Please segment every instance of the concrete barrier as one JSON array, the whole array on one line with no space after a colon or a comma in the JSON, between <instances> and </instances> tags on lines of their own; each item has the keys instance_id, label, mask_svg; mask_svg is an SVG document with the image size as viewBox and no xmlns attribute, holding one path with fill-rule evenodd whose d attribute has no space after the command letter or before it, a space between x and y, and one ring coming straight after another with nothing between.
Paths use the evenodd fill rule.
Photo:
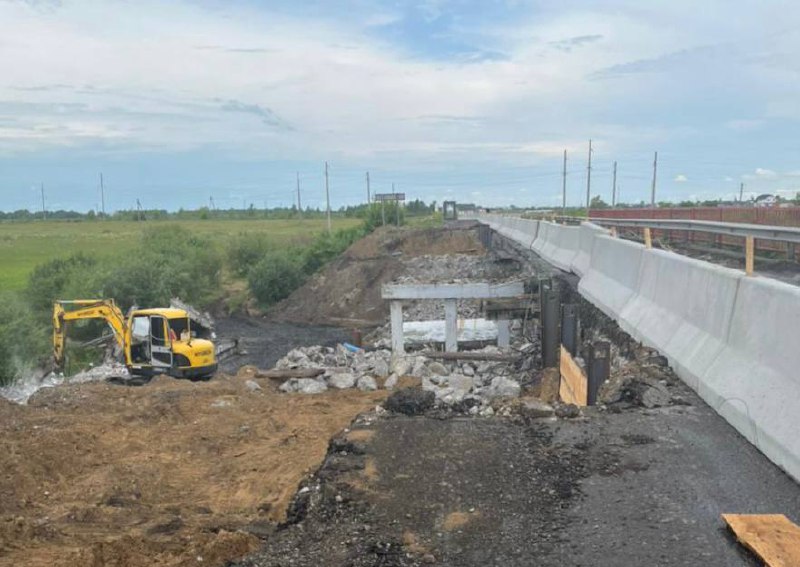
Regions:
<instances>
[{"instance_id":1,"label":"concrete barrier","mask_svg":"<svg viewBox=\"0 0 800 567\"><path fill-rule=\"evenodd\" d=\"M635 338L665 355L679 376L696 390L710 365L724 348L729 329L739 282L744 273L661 250L645 250L642 255L637 292L625 306L619 316L620 326Z\"/></svg>"},{"instance_id":2,"label":"concrete barrier","mask_svg":"<svg viewBox=\"0 0 800 567\"><path fill-rule=\"evenodd\" d=\"M745 277L743 273L665 251L645 249L642 245L608 236L585 223L579 229L540 221L532 249L545 259L562 269L570 269L581 276L578 291L635 338L665 355L678 375L738 431L792 477L800 481L800 352L797 341L800 334L800 287L764 278ZM510 223L503 218L496 223L508 235ZM514 228L517 236L531 234L518 223Z\"/></svg>"},{"instance_id":3,"label":"concrete barrier","mask_svg":"<svg viewBox=\"0 0 800 567\"><path fill-rule=\"evenodd\" d=\"M618 321L622 310L637 292L641 259L644 246L636 243L602 235L594 236L589 268L580 280L578 288L580 293L607 315Z\"/></svg>"},{"instance_id":4,"label":"concrete barrier","mask_svg":"<svg viewBox=\"0 0 800 567\"><path fill-rule=\"evenodd\" d=\"M579 237L579 243L578 250L572 262L571 271L577 275L582 276L588 271L590 262L593 243L595 235L608 234L608 230L589 222L584 222L580 224Z\"/></svg>"},{"instance_id":5,"label":"concrete barrier","mask_svg":"<svg viewBox=\"0 0 800 567\"><path fill-rule=\"evenodd\" d=\"M740 280L726 346L709 368L700 384L699 393L711 406L769 458L796 479L800 480L800 415L798 404L800 400L800 349L798 345L798 331L800 327L800 288L770 279L744 277Z\"/></svg>"}]
</instances>

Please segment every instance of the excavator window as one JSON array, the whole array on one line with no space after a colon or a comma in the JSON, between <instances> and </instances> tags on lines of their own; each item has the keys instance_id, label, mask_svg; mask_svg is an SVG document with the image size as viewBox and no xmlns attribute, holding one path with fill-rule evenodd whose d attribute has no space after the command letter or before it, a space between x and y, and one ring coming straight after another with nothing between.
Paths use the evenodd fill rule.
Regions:
<instances>
[{"instance_id":1,"label":"excavator window","mask_svg":"<svg viewBox=\"0 0 800 567\"><path fill-rule=\"evenodd\" d=\"M131 334L131 359L134 364L150 364L150 318L147 316L137 316L133 318Z\"/></svg>"},{"instance_id":2,"label":"excavator window","mask_svg":"<svg viewBox=\"0 0 800 567\"><path fill-rule=\"evenodd\" d=\"M189 318L175 318L168 321L170 328L173 332L175 337L180 340L186 340L189 336Z\"/></svg>"}]
</instances>

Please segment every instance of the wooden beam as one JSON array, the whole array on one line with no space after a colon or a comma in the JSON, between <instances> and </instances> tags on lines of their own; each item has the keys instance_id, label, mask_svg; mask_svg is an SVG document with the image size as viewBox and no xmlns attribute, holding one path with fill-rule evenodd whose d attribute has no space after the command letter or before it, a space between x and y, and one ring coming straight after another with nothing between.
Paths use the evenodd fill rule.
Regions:
<instances>
[{"instance_id":1,"label":"wooden beam","mask_svg":"<svg viewBox=\"0 0 800 567\"><path fill-rule=\"evenodd\" d=\"M580 406L587 406L588 402L588 380L583 371L574 360L568 350L561 344L560 368L561 380L560 378L559 397L566 403L571 403Z\"/></svg>"},{"instance_id":2,"label":"wooden beam","mask_svg":"<svg viewBox=\"0 0 800 567\"><path fill-rule=\"evenodd\" d=\"M258 371L255 375L256 378L267 378L275 380L287 380L293 378L313 378L322 374L326 371L321 368L298 368L294 369L273 369L265 371Z\"/></svg>"},{"instance_id":3,"label":"wooden beam","mask_svg":"<svg viewBox=\"0 0 800 567\"><path fill-rule=\"evenodd\" d=\"M746 236L745 245L745 271L747 276L753 276L754 272L754 260L755 240L753 236Z\"/></svg>"},{"instance_id":4,"label":"wooden beam","mask_svg":"<svg viewBox=\"0 0 800 567\"><path fill-rule=\"evenodd\" d=\"M757 556L769 567L795 567L800 565L800 528L785 516L781 514L753 515L723 514L722 518L733 532L740 543L751 551Z\"/></svg>"},{"instance_id":5,"label":"wooden beam","mask_svg":"<svg viewBox=\"0 0 800 567\"><path fill-rule=\"evenodd\" d=\"M472 360L483 361L506 362L512 363L518 361L521 357L517 355L512 355L478 352L449 352L425 351L420 354L426 357L433 359L450 360Z\"/></svg>"},{"instance_id":6,"label":"wooden beam","mask_svg":"<svg viewBox=\"0 0 800 567\"><path fill-rule=\"evenodd\" d=\"M644 230L644 240L646 248L651 249L652 247L652 235L651 230L649 227L645 227Z\"/></svg>"}]
</instances>

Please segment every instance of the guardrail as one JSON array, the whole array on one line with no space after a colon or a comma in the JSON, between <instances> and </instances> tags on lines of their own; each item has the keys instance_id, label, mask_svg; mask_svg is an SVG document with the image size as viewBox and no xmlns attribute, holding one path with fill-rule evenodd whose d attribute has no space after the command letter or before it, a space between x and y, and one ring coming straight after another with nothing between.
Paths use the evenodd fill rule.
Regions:
<instances>
[{"instance_id":1,"label":"guardrail","mask_svg":"<svg viewBox=\"0 0 800 567\"><path fill-rule=\"evenodd\" d=\"M800 243L800 228L727 222L668 219L614 219L594 217L589 217L589 221L603 226L630 227L670 230L679 230L711 233L715 234L736 236L795 243Z\"/></svg>"}]
</instances>

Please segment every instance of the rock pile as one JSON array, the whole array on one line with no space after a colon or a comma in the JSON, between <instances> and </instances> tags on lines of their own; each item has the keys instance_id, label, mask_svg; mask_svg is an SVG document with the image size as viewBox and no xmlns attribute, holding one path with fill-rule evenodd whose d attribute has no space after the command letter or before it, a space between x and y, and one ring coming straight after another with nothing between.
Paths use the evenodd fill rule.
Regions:
<instances>
[{"instance_id":1,"label":"rock pile","mask_svg":"<svg viewBox=\"0 0 800 567\"><path fill-rule=\"evenodd\" d=\"M399 357L392 361L391 351L385 349L352 352L340 344L335 348L317 346L293 349L276 364L277 369L301 369L316 368L323 371L317 378L292 378L281 385L280 391L309 394L321 393L329 389L357 388L361 390L376 390L379 386L390 390L395 388L400 377L409 376L420 379L422 391L433 393L434 407L449 408L474 415L493 415L493 406L497 400L519 397L524 383L529 379L529 364L515 362L498 362L477 360L446 362L431 359L423 355ZM504 354L503 350L490 345L479 351L489 355Z\"/></svg>"}]
</instances>

